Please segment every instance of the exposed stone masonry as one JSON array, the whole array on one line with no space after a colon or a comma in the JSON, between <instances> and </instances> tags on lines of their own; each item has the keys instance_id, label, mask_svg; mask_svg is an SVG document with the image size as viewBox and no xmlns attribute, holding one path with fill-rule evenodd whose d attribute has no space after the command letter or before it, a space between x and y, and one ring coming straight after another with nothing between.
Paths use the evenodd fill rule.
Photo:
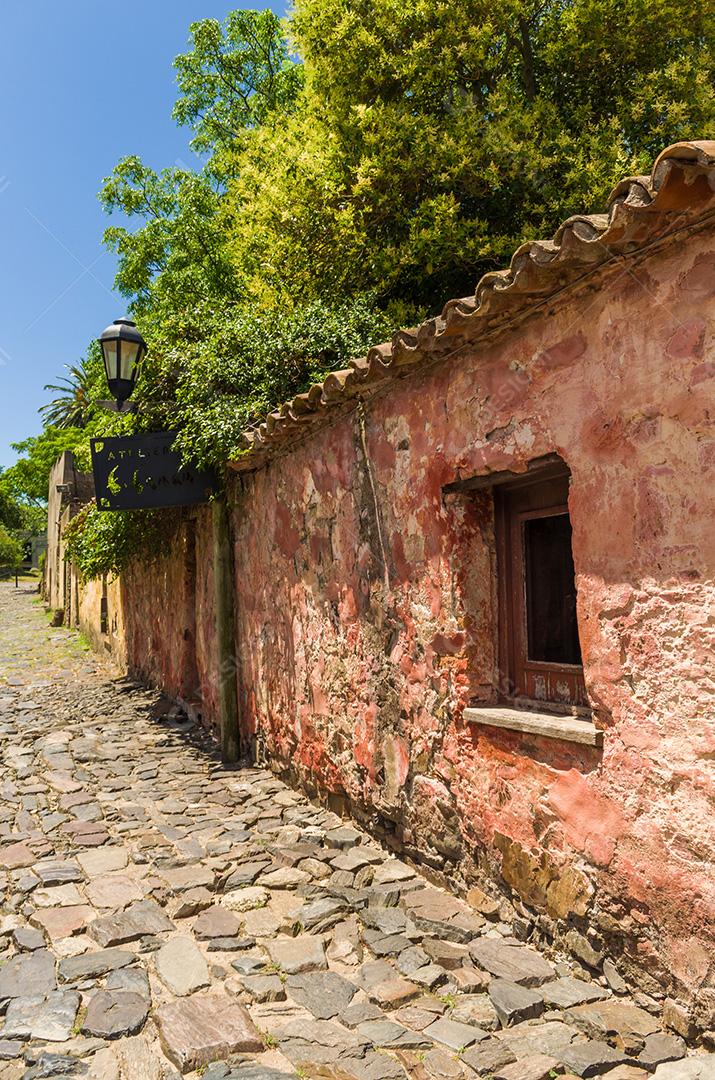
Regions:
<instances>
[{"instance_id":1,"label":"exposed stone masonry","mask_svg":"<svg viewBox=\"0 0 715 1080\"><path fill-rule=\"evenodd\" d=\"M181 1074L215 1080L280 1080L285 1077L366 1080L492 1077L496 1080L544 1080L556 1076L673 1080L715 1076L715 1055L690 1051L678 1034L664 1030L654 1001L628 997L616 971L596 980L558 955L544 955L523 941L511 907L474 889L466 903L429 884L412 868L381 849L364 833L307 800L261 769L222 769L212 743L164 700L113 676L64 628L51 629L30 590L0 586L0 883L5 888L0 927L0 1080L77 1076L95 1080L175 1080Z\"/></svg>"}]
</instances>

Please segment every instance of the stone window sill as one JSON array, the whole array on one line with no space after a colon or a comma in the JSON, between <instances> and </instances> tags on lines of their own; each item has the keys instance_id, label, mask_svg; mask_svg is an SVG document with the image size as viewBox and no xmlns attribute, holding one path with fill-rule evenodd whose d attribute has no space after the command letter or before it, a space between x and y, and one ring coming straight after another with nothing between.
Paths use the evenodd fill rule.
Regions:
<instances>
[{"instance_id":1,"label":"stone window sill","mask_svg":"<svg viewBox=\"0 0 715 1080\"><path fill-rule=\"evenodd\" d=\"M603 746L603 732L590 721L566 715L532 712L502 707L480 707L464 709L464 718L469 723L538 735L543 737L574 742L596 747Z\"/></svg>"}]
</instances>

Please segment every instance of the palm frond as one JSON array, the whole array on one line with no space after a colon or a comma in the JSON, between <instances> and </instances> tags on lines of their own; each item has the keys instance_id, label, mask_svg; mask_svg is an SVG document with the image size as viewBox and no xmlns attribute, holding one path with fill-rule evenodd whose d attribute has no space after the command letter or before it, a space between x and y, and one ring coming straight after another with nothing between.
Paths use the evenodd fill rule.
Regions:
<instances>
[{"instance_id":1,"label":"palm frond","mask_svg":"<svg viewBox=\"0 0 715 1080\"><path fill-rule=\"evenodd\" d=\"M90 408L89 387L91 377L87 361L82 359L79 364L65 365L69 373L69 377L62 377L55 383L45 384L45 389L60 395L42 406L37 411L43 416L45 424L62 428L75 427L84 427L88 421Z\"/></svg>"}]
</instances>

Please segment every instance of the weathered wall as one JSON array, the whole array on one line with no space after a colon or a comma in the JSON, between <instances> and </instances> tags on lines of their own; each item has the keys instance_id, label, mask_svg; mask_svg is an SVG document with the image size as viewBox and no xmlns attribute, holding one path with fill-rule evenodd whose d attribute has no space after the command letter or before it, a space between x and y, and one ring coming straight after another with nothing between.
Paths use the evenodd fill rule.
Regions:
<instances>
[{"instance_id":1,"label":"weathered wall","mask_svg":"<svg viewBox=\"0 0 715 1080\"><path fill-rule=\"evenodd\" d=\"M42 586L43 597L47 606L68 625L74 626L79 625L80 585L77 573L65 560L65 532L69 523L78 511L93 495L93 481L91 476L78 472L73 453L65 450L56 461L50 473L48 489L48 517L46 555Z\"/></svg>"},{"instance_id":2,"label":"weathered wall","mask_svg":"<svg viewBox=\"0 0 715 1080\"><path fill-rule=\"evenodd\" d=\"M715 241L711 232L613 276L550 314L533 318L510 336L400 382L256 473L240 480L235 516L238 632L244 718L265 755L311 789L345 797L396 843L449 874L471 879L488 866L542 916L542 929L571 933L571 944L594 963L606 948L647 988L697 996L700 1021L715 1026L715 865L713 665L707 654L715 613L712 473L715 451L710 425L714 371ZM528 461L556 451L573 472L570 500L584 669L590 700L606 733L603 750L467 725L462 714L467 703L493 701L497 681L493 515L490 496L442 496L445 483L492 470L522 470Z\"/></svg>"},{"instance_id":3,"label":"weathered wall","mask_svg":"<svg viewBox=\"0 0 715 1080\"><path fill-rule=\"evenodd\" d=\"M119 579L106 580L102 578L79 584L79 625L85 635L96 650L109 653L120 668L127 668L125 615L122 600L122 584ZM104 596L106 603L106 620L102 620L102 602Z\"/></svg>"},{"instance_id":4,"label":"weathered wall","mask_svg":"<svg viewBox=\"0 0 715 1080\"><path fill-rule=\"evenodd\" d=\"M65 610L65 572L60 551L61 536L60 521L63 510L67 502L67 495L57 488L73 484L75 473L73 455L69 452L64 452L58 459L50 473L48 493L48 517L47 538L48 544L43 583L45 598L49 607L55 610Z\"/></svg>"},{"instance_id":5,"label":"weathered wall","mask_svg":"<svg viewBox=\"0 0 715 1080\"><path fill-rule=\"evenodd\" d=\"M195 708L205 699L208 719L212 718L213 687L210 672L212 609L212 596L205 593L210 577L210 515L204 510L197 514L167 515L167 534L162 552L146 563L133 565L121 578L121 604L125 618L126 661L129 672L154 685L160 686L170 695Z\"/></svg>"},{"instance_id":6,"label":"weathered wall","mask_svg":"<svg viewBox=\"0 0 715 1080\"><path fill-rule=\"evenodd\" d=\"M351 808L393 844L459 882L490 875L537 917L540 931L563 938L586 962L598 966L604 953L618 957L621 970L654 994L663 989L694 1004L699 1025L715 1028L715 799L715 735L712 643L715 623L712 398L715 369L715 238L702 232L681 245L622 270L498 340L392 384L255 473L236 479L234 521L237 606L236 648L244 726L262 756L315 793ZM603 750L465 724L464 706L494 701L498 685L493 507L489 493L445 495L442 488L456 479L509 469L555 451L569 464L579 624L588 694L605 736ZM206 724L216 725L218 708L210 510L171 514L163 549L149 564L134 566L107 590L110 647L130 671L200 709ZM99 622L101 584L81 592L81 622L86 631Z\"/></svg>"},{"instance_id":7,"label":"weathered wall","mask_svg":"<svg viewBox=\"0 0 715 1080\"><path fill-rule=\"evenodd\" d=\"M218 688L213 601L212 531L210 510L202 508L195 511L166 511L166 530L161 549L145 561L133 563L119 578L99 579L81 583L72 569L72 578L77 584L79 608L78 625L96 649L110 653L117 664L129 674L157 687L201 717L208 728L216 727ZM59 565L64 565L61 536ZM103 598L107 617L102 619Z\"/></svg>"}]
</instances>

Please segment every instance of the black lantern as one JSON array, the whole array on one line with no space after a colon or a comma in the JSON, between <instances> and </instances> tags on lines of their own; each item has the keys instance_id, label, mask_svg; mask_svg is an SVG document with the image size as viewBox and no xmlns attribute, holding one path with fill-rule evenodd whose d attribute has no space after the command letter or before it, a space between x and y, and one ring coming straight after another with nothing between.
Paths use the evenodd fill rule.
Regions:
<instances>
[{"instance_id":1,"label":"black lantern","mask_svg":"<svg viewBox=\"0 0 715 1080\"><path fill-rule=\"evenodd\" d=\"M146 344L132 320L125 316L116 320L102 332L99 341L102 348L104 363L109 389L116 400L120 411L123 405L133 392L140 363L147 350Z\"/></svg>"}]
</instances>

